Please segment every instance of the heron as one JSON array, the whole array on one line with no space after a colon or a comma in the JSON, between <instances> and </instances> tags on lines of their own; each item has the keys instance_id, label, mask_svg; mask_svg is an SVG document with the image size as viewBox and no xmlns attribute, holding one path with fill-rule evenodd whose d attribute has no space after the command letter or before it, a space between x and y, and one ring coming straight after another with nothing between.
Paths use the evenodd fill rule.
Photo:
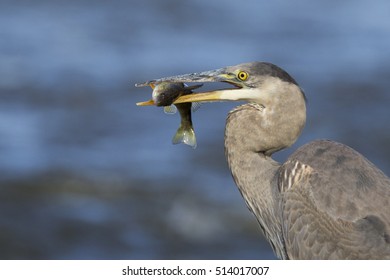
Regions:
<instances>
[{"instance_id":1,"label":"heron","mask_svg":"<svg viewBox=\"0 0 390 280\"><path fill-rule=\"evenodd\" d=\"M390 179L370 161L349 146L330 140L316 140L304 145L291 154L283 164L272 159L273 154L292 145L297 140L303 129L306 121L306 101L305 94L294 78L281 68L271 63L263 62L251 62L207 71L152 80L156 83L163 82L224 82L233 86L220 89L180 96L174 103L228 101L247 101L229 112L226 120L224 141L226 158L233 178L247 206L257 219L263 234L270 244L279 259L390 259ZM137 105L152 105L145 102Z\"/></svg>"}]
</instances>

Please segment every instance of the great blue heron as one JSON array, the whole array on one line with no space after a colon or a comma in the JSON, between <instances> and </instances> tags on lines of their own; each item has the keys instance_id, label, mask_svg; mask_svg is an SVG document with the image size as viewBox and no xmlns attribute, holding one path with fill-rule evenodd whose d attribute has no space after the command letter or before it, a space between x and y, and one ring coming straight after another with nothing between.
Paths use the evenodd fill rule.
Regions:
<instances>
[{"instance_id":1,"label":"great blue heron","mask_svg":"<svg viewBox=\"0 0 390 280\"><path fill-rule=\"evenodd\" d=\"M225 152L232 175L248 207L256 217L263 233L270 243L277 256L283 259L390 259L390 179L363 156L348 146L328 140L317 140L303 146L293 153L282 165L271 158L272 154L293 144L301 133L306 121L306 105L304 93L293 78L285 71L273 64L262 62L252 62L209 71L158 79L153 82L224 82L234 85L232 88L182 96L174 103L231 100L244 100L250 102L232 109L227 118L225 132Z\"/></svg>"}]
</instances>

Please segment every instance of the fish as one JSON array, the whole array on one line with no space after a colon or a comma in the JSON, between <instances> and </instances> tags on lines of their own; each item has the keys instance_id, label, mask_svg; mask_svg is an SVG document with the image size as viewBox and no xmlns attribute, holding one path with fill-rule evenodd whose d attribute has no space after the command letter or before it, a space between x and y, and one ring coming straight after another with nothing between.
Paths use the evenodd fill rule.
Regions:
<instances>
[{"instance_id":1,"label":"fish","mask_svg":"<svg viewBox=\"0 0 390 280\"><path fill-rule=\"evenodd\" d=\"M153 84L149 85L153 88L152 99L156 106L164 106L164 111L167 113L174 113L171 108L172 104L179 96L193 93L193 90L198 88L202 86L203 84L191 86L188 86L183 83L173 83L164 82L157 84ZM197 146L195 132L193 127L191 109L192 111L192 103L183 103L179 104L175 104L175 105L180 114L181 120L180 125L172 140L172 143L175 144L183 143L190 146L195 149Z\"/></svg>"}]
</instances>

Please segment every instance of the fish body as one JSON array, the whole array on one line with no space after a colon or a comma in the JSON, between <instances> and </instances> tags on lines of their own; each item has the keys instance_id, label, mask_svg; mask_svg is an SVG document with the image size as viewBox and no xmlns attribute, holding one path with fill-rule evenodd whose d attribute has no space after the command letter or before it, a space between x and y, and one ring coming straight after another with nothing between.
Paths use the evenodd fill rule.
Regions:
<instances>
[{"instance_id":1,"label":"fish body","mask_svg":"<svg viewBox=\"0 0 390 280\"><path fill-rule=\"evenodd\" d=\"M159 83L161 84L154 85L154 89L152 94L152 98L156 106L169 106L179 97L184 94L185 94L185 87L183 83Z\"/></svg>"},{"instance_id":2,"label":"fish body","mask_svg":"<svg viewBox=\"0 0 390 280\"><path fill-rule=\"evenodd\" d=\"M187 94L191 94L193 89L201 87L202 85L187 86L183 83L172 83L165 82L154 85L154 88L152 98L156 106L170 106L179 96ZM172 140L173 144L183 143L192 147L192 148L196 148L197 145L196 140L195 133L193 128L191 111L192 105L191 103L182 103L175 105L179 112L180 113L181 121L180 125L177 131Z\"/></svg>"},{"instance_id":3,"label":"fish body","mask_svg":"<svg viewBox=\"0 0 390 280\"><path fill-rule=\"evenodd\" d=\"M189 94L191 94L193 90L202 86L202 85L187 86L183 83L172 83L164 82L154 85L153 84L154 89L152 94L152 98L156 106L170 106L176 99L182 95Z\"/></svg>"}]
</instances>

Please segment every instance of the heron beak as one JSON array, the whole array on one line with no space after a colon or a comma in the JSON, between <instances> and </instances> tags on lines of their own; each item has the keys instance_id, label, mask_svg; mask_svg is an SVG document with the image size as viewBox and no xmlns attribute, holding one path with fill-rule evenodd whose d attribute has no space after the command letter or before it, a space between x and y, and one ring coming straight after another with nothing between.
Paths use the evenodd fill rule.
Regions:
<instances>
[{"instance_id":1,"label":"heron beak","mask_svg":"<svg viewBox=\"0 0 390 280\"><path fill-rule=\"evenodd\" d=\"M228 71L227 68L219 68L221 69L214 70L175 76L152 80L144 83L136 84L137 87L149 86L164 82L176 83L223 82L228 83L234 86L233 88L223 89L205 92L183 95L175 100L174 104L192 102L204 102L227 101L250 100L254 99L256 95L253 88L247 87L244 82L240 81L236 76L236 74ZM151 100L137 103L138 106L143 106L154 105L154 101Z\"/></svg>"},{"instance_id":2,"label":"heron beak","mask_svg":"<svg viewBox=\"0 0 390 280\"><path fill-rule=\"evenodd\" d=\"M255 89L251 88L232 88L228 89L197 93L193 94L183 95L176 99L173 104L192 102L205 102L228 101L255 101L257 98L257 94Z\"/></svg>"},{"instance_id":3,"label":"heron beak","mask_svg":"<svg viewBox=\"0 0 390 280\"><path fill-rule=\"evenodd\" d=\"M150 100L136 103L137 106L151 106L155 105L154 101L152 99Z\"/></svg>"}]
</instances>

